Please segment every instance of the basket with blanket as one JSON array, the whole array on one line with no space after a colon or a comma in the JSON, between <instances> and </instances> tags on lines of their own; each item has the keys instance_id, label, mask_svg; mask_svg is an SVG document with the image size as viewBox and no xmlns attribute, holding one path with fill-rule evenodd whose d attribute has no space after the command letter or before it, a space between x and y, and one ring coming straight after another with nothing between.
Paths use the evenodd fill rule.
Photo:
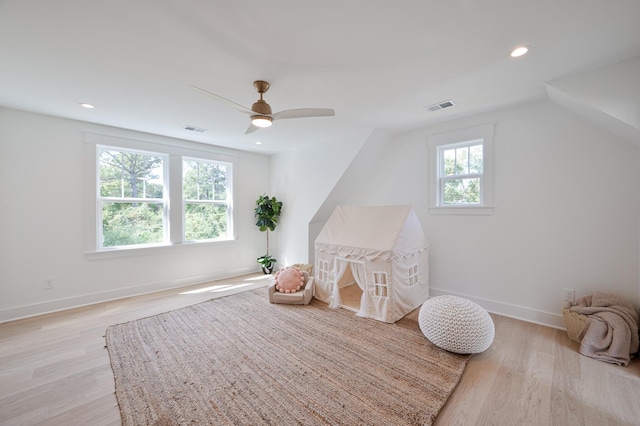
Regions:
<instances>
[{"instance_id":1,"label":"basket with blanket","mask_svg":"<svg viewBox=\"0 0 640 426\"><path fill-rule=\"evenodd\" d=\"M632 305L623 298L612 294L597 292L592 295L586 296L567 305L563 310L563 314L568 336L571 340L580 343L580 354L602 361L614 364L627 366L632 358L637 354L640 344L640 338L639 334L640 322L638 313Z\"/></svg>"},{"instance_id":2,"label":"basket with blanket","mask_svg":"<svg viewBox=\"0 0 640 426\"><path fill-rule=\"evenodd\" d=\"M587 319L586 315L579 314L570 310L569 308L565 307L563 310L563 316L568 337L574 342L581 343L581 339L578 337L583 328L585 324Z\"/></svg>"}]
</instances>

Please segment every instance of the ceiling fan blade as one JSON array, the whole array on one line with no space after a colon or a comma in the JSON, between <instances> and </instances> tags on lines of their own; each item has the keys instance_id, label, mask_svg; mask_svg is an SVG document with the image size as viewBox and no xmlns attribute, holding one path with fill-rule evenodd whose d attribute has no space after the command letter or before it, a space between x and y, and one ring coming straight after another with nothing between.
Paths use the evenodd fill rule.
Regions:
<instances>
[{"instance_id":1,"label":"ceiling fan blade","mask_svg":"<svg viewBox=\"0 0 640 426\"><path fill-rule=\"evenodd\" d=\"M260 127L256 126L255 126L252 124L250 124L250 125L246 131L245 134L253 133L254 132L260 129Z\"/></svg>"},{"instance_id":2,"label":"ceiling fan blade","mask_svg":"<svg viewBox=\"0 0 640 426\"><path fill-rule=\"evenodd\" d=\"M279 119L304 118L311 117L335 116L335 112L333 109L321 108L301 108L295 109L281 111L271 115L274 120Z\"/></svg>"},{"instance_id":3,"label":"ceiling fan blade","mask_svg":"<svg viewBox=\"0 0 640 426\"><path fill-rule=\"evenodd\" d=\"M211 96L219 100L228 104L237 110L248 115L254 115L257 114L250 109L243 106L235 102L218 95L196 86L189 85L194 89Z\"/></svg>"}]
</instances>

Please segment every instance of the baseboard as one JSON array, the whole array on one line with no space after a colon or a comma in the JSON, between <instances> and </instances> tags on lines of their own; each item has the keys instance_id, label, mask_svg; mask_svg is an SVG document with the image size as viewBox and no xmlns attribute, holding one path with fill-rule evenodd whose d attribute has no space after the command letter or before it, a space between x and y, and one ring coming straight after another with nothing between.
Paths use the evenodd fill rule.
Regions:
<instances>
[{"instance_id":1,"label":"baseboard","mask_svg":"<svg viewBox=\"0 0 640 426\"><path fill-rule=\"evenodd\" d=\"M484 308L489 312L529 322L560 329L565 329L564 321L561 313L554 313L546 312L522 306L504 303L497 301L449 291L431 287L429 288L430 296L451 295L461 297L473 301Z\"/></svg>"},{"instance_id":2,"label":"baseboard","mask_svg":"<svg viewBox=\"0 0 640 426\"><path fill-rule=\"evenodd\" d=\"M178 288L250 274L260 272L257 268L242 268L218 274L214 274L193 276L175 280L158 282L136 286L110 290L66 298L57 299L39 303L8 308L0 309L0 324L6 322L60 311L124 298Z\"/></svg>"}]
</instances>

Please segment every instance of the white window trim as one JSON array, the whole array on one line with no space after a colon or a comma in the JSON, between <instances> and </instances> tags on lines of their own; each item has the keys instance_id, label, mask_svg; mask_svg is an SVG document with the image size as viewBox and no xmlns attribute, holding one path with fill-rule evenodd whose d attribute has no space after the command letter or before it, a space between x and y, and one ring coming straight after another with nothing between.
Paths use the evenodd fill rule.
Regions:
<instances>
[{"instance_id":1,"label":"white window trim","mask_svg":"<svg viewBox=\"0 0 640 426\"><path fill-rule=\"evenodd\" d=\"M488 124L480 126L429 136L429 214L464 215L493 215L493 142L494 124ZM440 194L441 188L439 174L440 169L439 158L439 148L448 145L463 144L479 140L483 140L483 163L482 192L481 203L477 205L440 205Z\"/></svg>"},{"instance_id":2,"label":"white window trim","mask_svg":"<svg viewBox=\"0 0 640 426\"><path fill-rule=\"evenodd\" d=\"M185 243L199 243L206 242L227 241L234 238L231 237L201 240L187 240L185 234L185 207L187 203L195 203L215 205L227 205L228 227L227 234L233 236L235 223L233 219L234 215L233 196L233 175L234 166L232 162L226 161L216 160L208 158L188 156L184 155L181 160L181 165L180 176L183 177L182 162L186 160L208 162L228 165L231 171L230 175L227 176L228 185L227 200L184 200L183 183L181 179L181 204L182 208L181 212L182 220L182 225L181 240Z\"/></svg>"},{"instance_id":3,"label":"white window trim","mask_svg":"<svg viewBox=\"0 0 640 426\"><path fill-rule=\"evenodd\" d=\"M178 140L173 143L153 142L129 139L122 137L91 133L85 133L85 156L86 172L85 177L86 187L85 220L85 253L89 259L100 259L125 256L154 254L166 250L173 250L183 247L204 247L210 245L235 244L237 237L235 223L237 219L237 214L234 209L232 213L232 229L228 239L200 241L183 241L182 204L182 157L197 158L230 163L232 168L231 193L235 194L235 181L233 177L235 173L237 160L236 156L216 152L215 147L209 150L204 147L200 148L197 144ZM96 183L97 169L96 155L99 146L107 146L126 149L160 153L168 156L169 179L166 184L170 190L176 188L169 199L169 243L149 246L145 245L129 246L105 249L98 249L99 233L97 222L97 187Z\"/></svg>"},{"instance_id":4,"label":"white window trim","mask_svg":"<svg viewBox=\"0 0 640 426\"><path fill-rule=\"evenodd\" d=\"M96 145L95 154L96 173L94 180L96 187L96 223L97 236L96 245L97 251L112 251L126 249L133 249L162 246L168 245L169 237L169 206L168 191L169 187L168 182L170 161L168 155L160 152L120 147L100 145ZM115 202L127 202L148 203L161 204L163 207L163 222L167 224L164 228L163 240L161 243L139 244L134 244L125 246L101 247L100 241L103 239L103 229L97 225L102 221L102 207L103 203L109 201L107 197L100 197L100 182L97 176L97 168L100 161L100 150L111 148L117 148L120 152L135 153L146 155L153 155L162 158L163 164L163 198L159 199L116 197L112 200Z\"/></svg>"}]
</instances>

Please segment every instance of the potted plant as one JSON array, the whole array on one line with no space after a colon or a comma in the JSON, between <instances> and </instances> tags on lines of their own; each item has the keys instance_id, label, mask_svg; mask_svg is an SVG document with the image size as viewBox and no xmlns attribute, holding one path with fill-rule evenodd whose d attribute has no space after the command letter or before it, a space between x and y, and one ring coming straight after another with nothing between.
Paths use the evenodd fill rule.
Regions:
<instances>
[{"instance_id":1,"label":"potted plant","mask_svg":"<svg viewBox=\"0 0 640 426\"><path fill-rule=\"evenodd\" d=\"M262 269L265 274L270 274L277 260L269 255L269 231L273 232L276 228L282 207L282 202L277 201L276 197L271 197L264 195L260 195L256 201L255 214L256 224L261 232L266 232L267 242L267 246L266 255L257 258L257 262L261 265Z\"/></svg>"}]
</instances>

